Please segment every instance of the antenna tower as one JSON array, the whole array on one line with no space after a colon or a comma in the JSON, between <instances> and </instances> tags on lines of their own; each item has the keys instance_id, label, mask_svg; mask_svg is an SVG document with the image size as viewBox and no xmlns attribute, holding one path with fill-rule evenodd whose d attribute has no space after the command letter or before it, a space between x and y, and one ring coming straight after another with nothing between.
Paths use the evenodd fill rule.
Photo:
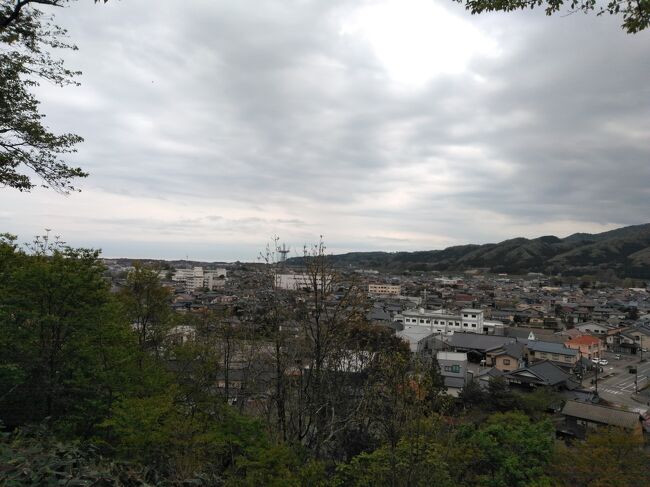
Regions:
<instances>
[{"instance_id":1,"label":"antenna tower","mask_svg":"<svg viewBox=\"0 0 650 487\"><path fill-rule=\"evenodd\" d=\"M280 255L280 262L283 263L286 261L287 257L287 255L290 251L291 250L287 249L285 244L283 242L282 248L278 248L277 250Z\"/></svg>"}]
</instances>

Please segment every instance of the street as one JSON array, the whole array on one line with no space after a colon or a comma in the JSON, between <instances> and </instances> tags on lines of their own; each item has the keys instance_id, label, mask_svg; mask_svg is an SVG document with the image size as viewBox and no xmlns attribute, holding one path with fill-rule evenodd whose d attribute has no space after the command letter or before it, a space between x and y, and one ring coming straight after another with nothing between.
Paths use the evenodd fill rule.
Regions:
<instances>
[{"instance_id":1,"label":"street","mask_svg":"<svg viewBox=\"0 0 650 487\"><path fill-rule=\"evenodd\" d=\"M629 373L629 366L637 366L638 388L640 389L647 385L650 374L650 362L646 361L640 364L640 357L632 355L621 355L621 360L616 360L614 353L606 352L604 357L609 361L609 365L603 366L603 372L599 374L598 387L598 392L601 397L609 402L622 405L639 412L643 412L648 409L648 406L636 401L631 397L635 392L635 374ZM596 385L591 385L589 389L594 390Z\"/></svg>"}]
</instances>

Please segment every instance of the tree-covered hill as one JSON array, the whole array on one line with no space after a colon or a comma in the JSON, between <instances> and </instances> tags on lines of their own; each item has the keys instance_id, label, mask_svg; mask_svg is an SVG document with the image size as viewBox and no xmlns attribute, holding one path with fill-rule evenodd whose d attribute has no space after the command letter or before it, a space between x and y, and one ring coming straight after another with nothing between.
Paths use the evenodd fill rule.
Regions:
<instances>
[{"instance_id":1,"label":"tree-covered hill","mask_svg":"<svg viewBox=\"0 0 650 487\"><path fill-rule=\"evenodd\" d=\"M577 233L564 238L553 236L544 236L533 239L516 238L493 244L453 246L442 250L407 252L357 252L331 256L333 263L346 267L370 267L393 271L416 270L458 271L476 268L485 268L492 272L515 273L542 272L548 274L579 275L615 275L622 278L626 277L646 279L650 278L650 224L625 227L598 234ZM290 263L301 264L301 258L289 259Z\"/></svg>"}]
</instances>

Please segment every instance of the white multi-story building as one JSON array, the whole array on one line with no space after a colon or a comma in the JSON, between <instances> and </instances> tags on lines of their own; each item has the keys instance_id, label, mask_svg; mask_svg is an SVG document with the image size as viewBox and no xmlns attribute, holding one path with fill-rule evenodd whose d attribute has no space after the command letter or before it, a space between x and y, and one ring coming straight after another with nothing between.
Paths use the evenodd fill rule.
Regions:
<instances>
[{"instance_id":1,"label":"white multi-story building","mask_svg":"<svg viewBox=\"0 0 650 487\"><path fill-rule=\"evenodd\" d=\"M205 270L200 266L187 269L177 269L173 276L172 281L177 282L184 283L186 291L191 292L201 288L206 288L210 290L224 286L227 275L227 270L224 268L220 268L212 270Z\"/></svg>"},{"instance_id":2,"label":"white multi-story building","mask_svg":"<svg viewBox=\"0 0 650 487\"><path fill-rule=\"evenodd\" d=\"M298 290L312 287L311 286L310 281L310 277L306 274L277 274L275 277L275 283L277 288L287 290Z\"/></svg>"},{"instance_id":3,"label":"white multi-story building","mask_svg":"<svg viewBox=\"0 0 650 487\"><path fill-rule=\"evenodd\" d=\"M293 274L277 274L275 277L275 284L277 288L291 291L306 290L311 291L314 286L314 279L316 279L316 287L320 289L322 288L330 290L334 282L334 278L332 274L314 276L306 273L297 273Z\"/></svg>"},{"instance_id":4,"label":"white multi-story building","mask_svg":"<svg viewBox=\"0 0 650 487\"><path fill-rule=\"evenodd\" d=\"M501 322L484 320L484 310L467 308L462 310L458 313L452 313L442 309L436 310L427 310L421 308L413 310L406 310L399 314L395 315L394 321L401 322L405 328L415 326L428 328L432 331L444 335L451 335L456 332L487 334L501 334L504 326Z\"/></svg>"},{"instance_id":5,"label":"white multi-story building","mask_svg":"<svg viewBox=\"0 0 650 487\"><path fill-rule=\"evenodd\" d=\"M369 284L368 288L368 292L370 295L389 296L399 296L401 293L401 285L379 284Z\"/></svg>"}]
</instances>

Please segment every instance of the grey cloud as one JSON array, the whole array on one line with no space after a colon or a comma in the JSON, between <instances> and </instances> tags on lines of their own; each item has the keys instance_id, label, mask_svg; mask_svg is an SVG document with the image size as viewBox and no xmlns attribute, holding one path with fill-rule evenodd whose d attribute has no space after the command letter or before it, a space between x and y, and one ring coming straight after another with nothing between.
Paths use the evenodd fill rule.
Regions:
<instances>
[{"instance_id":1,"label":"grey cloud","mask_svg":"<svg viewBox=\"0 0 650 487\"><path fill-rule=\"evenodd\" d=\"M462 241L489 239L484 229L467 228L462 221L473 209L488 210L523 224L560 220L623 224L645 222L650 204L650 137L650 87L649 32L628 37L619 29L615 19L579 16L548 18L530 13L470 18L480 26L498 25L501 31L502 56L474 60L469 69L485 81L467 74L438 76L421 89L404 93L390 89L385 72L366 44L339 34L339 21L363 1L182 2L157 0L144 2L111 2L104 6L80 4L57 14L81 48L68 61L86 71L77 104L51 96L44 106L53 127L78 132L87 139L74 161L92 173L85 185L114 193L174 202L226 200L271 212L270 208L310 208L311 217L231 218L215 205L216 215L167 223L135 219L104 221L109 226L142 226L165 235L212 227L233 235L241 231L267 232L278 225L310 231L323 217L336 222L339 215L365 220L377 236L387 231L426 232ZM425 191L407 208L372 208L398 185L408 192L410 184ZM416 166L431 176L445 176L440 186L415 179L410 171ZM369 237L389 245L402 237ZM354 249L376 245L361 241L349 242Z\"/></svg>"}]
</instances>

